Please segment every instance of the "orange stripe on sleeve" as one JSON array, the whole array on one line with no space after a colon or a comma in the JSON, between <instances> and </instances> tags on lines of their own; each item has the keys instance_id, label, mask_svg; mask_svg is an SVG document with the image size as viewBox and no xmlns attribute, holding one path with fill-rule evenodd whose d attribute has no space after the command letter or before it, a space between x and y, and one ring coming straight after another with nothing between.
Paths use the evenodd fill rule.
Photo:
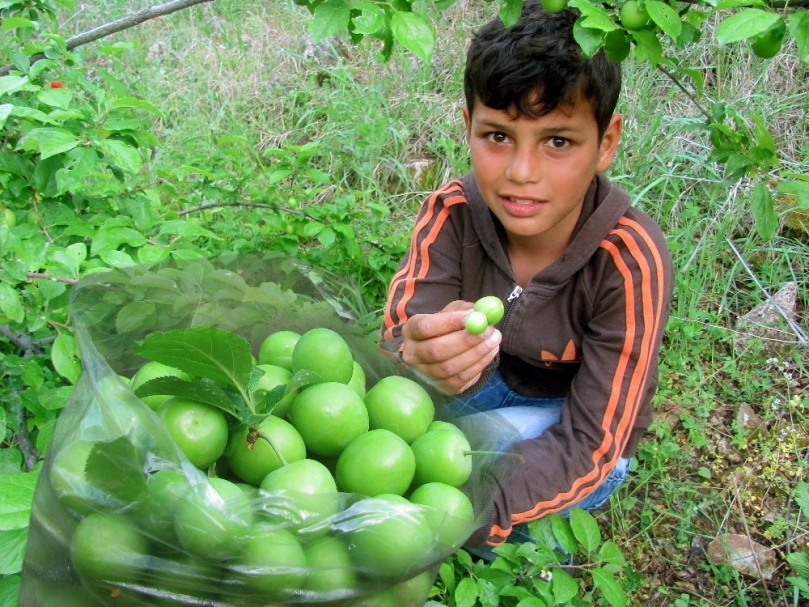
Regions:
<instances>
[{"instance_id":1,"label":"orange stripe on sleeve","mask_svg":"<svg viewBox=\"0 0 809 607\"><path fill-rule=\"evenodd\" d=\"M447 183L445 187L435 192L427 199L422 207L424 211L417 223L412 234L408 260L404 267L393 276L383 319L385 328L384 339L393 339L393 328L407 321L406 307L414 295L416 280L425 277L430 266L429 247L437 238L449 214L449 207L459 203L465 203L466 199L462 192L462 182L458 180ZM438 202L441 196L445 196L442 201L441 208L437 210ZM397 299L397 295L401 290L401 296Z\"/></svg>"},{"instance_id":2,"label":"orange stripe on sleeve","mask_svg":"<svg viewBox=\"0 0 809 607\"><path fill-rule=\"evenodd\" d=\"M637 365L630 376L625 411L613 434L611 430L623 386L627 380L625 376L637 333L634 283L631 271L615 244L606 240L600 245L610 253L623 279L627 303L625 317L627 332L614 376L606 410L601 423L604 434L602 442L593 454L593 468L590 473L577 479L568 491L559 494L552 500L537 503L531 510L513 515L512 522L516 524L533 520L540 511L551 513L564 509L582 486L602 481L613 467L641 405L643 393L642 388L648 375L652 351L662 309L662 291L659 284L657 314L653 310L652 291L654 284L649 265L632 236L627 234L625 230L613 230L614 234L627 244L627 249L641 270L641 313L645 330L642 338ZM599 467L599 465L615 443L619 448L613 451L616 457ZM658 284L662 279L662 263L655 249Z\"/></svg>"}]
</instances>

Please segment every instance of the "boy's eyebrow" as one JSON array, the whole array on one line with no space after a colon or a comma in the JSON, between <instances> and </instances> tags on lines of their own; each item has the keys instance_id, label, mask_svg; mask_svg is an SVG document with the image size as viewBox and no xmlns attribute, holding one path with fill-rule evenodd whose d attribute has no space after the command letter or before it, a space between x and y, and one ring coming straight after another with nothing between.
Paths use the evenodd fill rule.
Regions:
<instances>
[{"instance_id":1,"label":"boy's eyebrow","mask_svg":"<svg viewBox=\"0 0 809 607\"><path fill-rule=\"evenodd\" d=\"M558 126L543 127L537 132L541 136L548 136L569 133L575 133L580 130L572 126L563 124ZM506 132L512 129L508 124L492 120L483 120L478 123L479 128L480 127Z\"/></svg>"}]
</instances>

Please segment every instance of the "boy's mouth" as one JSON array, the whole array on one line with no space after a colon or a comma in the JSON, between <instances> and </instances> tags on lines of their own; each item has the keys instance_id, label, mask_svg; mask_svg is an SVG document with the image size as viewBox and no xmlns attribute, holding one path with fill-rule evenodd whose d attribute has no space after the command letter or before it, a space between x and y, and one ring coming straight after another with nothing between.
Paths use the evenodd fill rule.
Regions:
<instances>
[{"instance_id":1,"label":"boy's mouth","mask_svg":"<svg viewBox=\"0 0 809 607\"><path fill-rule=\"evenodd\" d=\"M501 199L505 211L509 214L516 217L527 217L532 216L538 212L545 205L547 201L530 198L524 198L507 196L503 196Z\"/></svg>"}]
</instances>

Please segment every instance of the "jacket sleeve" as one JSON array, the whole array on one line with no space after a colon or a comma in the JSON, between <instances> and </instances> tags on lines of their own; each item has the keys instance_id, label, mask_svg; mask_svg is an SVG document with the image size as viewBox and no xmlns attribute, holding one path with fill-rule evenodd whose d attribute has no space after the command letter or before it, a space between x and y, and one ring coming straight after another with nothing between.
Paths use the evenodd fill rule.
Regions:
<instances>
[{"instance_id":1,"label":"jacket sleeve","mask_svg":"<svg viewBox=\"0 0 809 607\"><path fill-rule=\"evenodd\" d=\"M437 312L449 303L459 298L461 282L460 268L462 248L461 235L452 220L452 209L455 205L468 203L462 190L462 182L458 180L448 183L425 199L417 216L408 251L391 282L380 332L380 346L388 352L398 353L402 345L402 327L409 318L416 314Z\"/></svg>"},{"instance_id":2,"label":"jacket sleeve","mask_svg":"<svg viewBox=\"0 0 809 607\"><path fill-rule=\"evenodd\" d=\"M599 249L601 279L592 288L592 315L582 338L582 363L563 406L561 421L538 437L516 443L511 449L521 457L521 463L512 474L499 476L493 471L498 483L489 524L482 527L470 538L470 543L486 543L495 546L506 541L514 525L529 522L573 506L591 493L602 483L624 453L637 444L636 422L640 416L650 418L652 397L657 385L657 358L669 309L673 278L671 260L662 235L651 222L642 222L625 216L602 243ZM645 419L642 428L651 420Z\"/></svg>"}]
</instances>

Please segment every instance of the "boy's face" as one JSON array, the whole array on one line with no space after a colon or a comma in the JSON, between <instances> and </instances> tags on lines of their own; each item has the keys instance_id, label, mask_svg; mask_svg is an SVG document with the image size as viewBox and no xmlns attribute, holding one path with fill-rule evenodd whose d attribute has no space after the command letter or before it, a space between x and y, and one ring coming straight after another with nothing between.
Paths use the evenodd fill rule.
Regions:
<instances>
[{"instance_id":1,"label":"boy's face","mask_svg":"<svg viewBox=\"0 0 809 607\"><path fill-rule=\"evenodd\" d=\"M581 211L585 195L595 174L606 170L612 163L621 133L622 117L615 114L601 139L590 101L581 100L557 109L539 118L520 117L513 119L509 112L484 106L478 99L471 116L466 106L463 111L473 168L478 186L487 205L504 226L511 244L549 252L564 249L569 242Z\"/></svg>"}]
</instances>

